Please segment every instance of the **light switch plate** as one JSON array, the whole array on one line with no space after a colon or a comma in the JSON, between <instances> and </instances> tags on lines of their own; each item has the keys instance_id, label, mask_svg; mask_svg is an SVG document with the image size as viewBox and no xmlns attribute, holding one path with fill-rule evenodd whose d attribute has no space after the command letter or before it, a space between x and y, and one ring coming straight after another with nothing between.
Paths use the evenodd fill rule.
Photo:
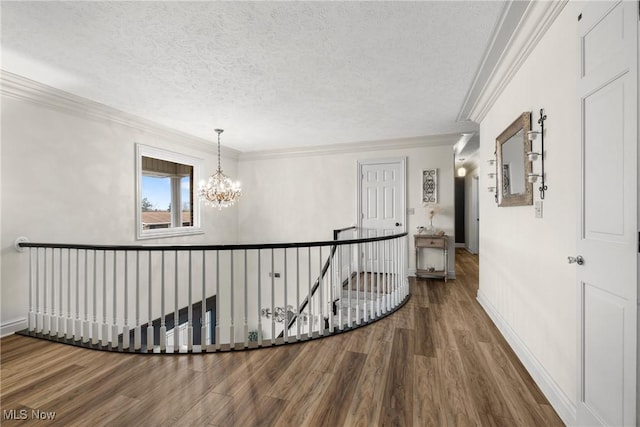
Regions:
<instances>
[{"instance_id":1,"label":"light switch plate","mask_svg":"<svg viewBox=\"0 0 640 427\"><path fill-rule=\"evenodd\" d=\"M414 215L415 213L415 208L408 208L407 211L407 215Z\"/></svg>"}]
</instances>

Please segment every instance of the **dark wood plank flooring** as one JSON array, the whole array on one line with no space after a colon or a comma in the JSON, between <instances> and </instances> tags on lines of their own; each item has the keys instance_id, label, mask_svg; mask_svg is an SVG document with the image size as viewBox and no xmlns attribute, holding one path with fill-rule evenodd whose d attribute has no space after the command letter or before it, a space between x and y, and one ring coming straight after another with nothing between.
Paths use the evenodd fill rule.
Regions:
<instances>
[{"instance_id":1,"label":"dark wood plank flooring","mask_svg":"<svg viewBox=\"0 0 640 427\"><path fill-rule=\"evenodd\" d=\"M0 404L3 426L38 424L46 425L173 426L302 426L370 426L385 425L408 426L562 426L561 421L476 300L478 273L478 258L460 249L457 253L457 279L449 282L419 279L411 281L412 298L403 308L383 320L352 332L300 344L244 352L201 355L151 356L100 352L14 335L0 340L1 365ZM53 421L32 420L32 410L56 413ZM17 417L27 414L27 421L13 421L6 419L12 414Z\"/></svg>"}]
</instances>

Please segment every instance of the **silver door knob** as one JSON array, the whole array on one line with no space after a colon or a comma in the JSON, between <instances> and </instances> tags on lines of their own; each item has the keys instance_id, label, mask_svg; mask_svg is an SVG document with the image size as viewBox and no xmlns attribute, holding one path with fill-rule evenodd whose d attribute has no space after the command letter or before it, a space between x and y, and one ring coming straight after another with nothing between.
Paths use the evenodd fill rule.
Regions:
<instances>
[{"instance_id":1,"label":"silver door knob","mask_svg":"<svg viewBox=\"0 0 640 427\"><path fill-rule=\"evenodd\" d=\"M568 259L568 263L570 264L577 263L578 265L582 265L584 264L584 260L582 256L579 255L576 257L569 256Z\"/></svg>"}]
</instances>

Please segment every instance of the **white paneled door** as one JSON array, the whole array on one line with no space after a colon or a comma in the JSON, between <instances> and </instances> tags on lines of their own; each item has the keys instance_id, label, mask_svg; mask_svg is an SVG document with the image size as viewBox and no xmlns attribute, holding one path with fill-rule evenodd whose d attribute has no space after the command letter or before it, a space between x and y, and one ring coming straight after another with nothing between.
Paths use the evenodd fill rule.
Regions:
<instances>
[{"instance_id":1,"label":"white paneled door","mask_svg":"<svg viewBox=\"0 0 640 427\"><path fill-rule=\"evenodd\" d=\"M359 226L363 228L367 236L379 236L405 231L406 207L406 161L403 157L399 159L387 159L358 161L359 185ZM379 256L373 248L363 248L366 265L366 270L375 271L382 268L383 263L379 263Z\"/></svg>"},{"instance_id":2,"label":"white paneled door","mask_svg":"<svg viewBox=\"0 0 640 427\"><path fill-rule=\"evenodd\" d=\"M580 145L580 173L581 189L579 199L577 253L568 259L576 265L578 286L578 383L577 426L637 426L636 409L637 353L638 213L638 80L637 68L638 48L638 2L623 1L619 2L585 2L578 18L580 46L580 73L578 87L581 114Z\"/></svg>"}]
</instances>

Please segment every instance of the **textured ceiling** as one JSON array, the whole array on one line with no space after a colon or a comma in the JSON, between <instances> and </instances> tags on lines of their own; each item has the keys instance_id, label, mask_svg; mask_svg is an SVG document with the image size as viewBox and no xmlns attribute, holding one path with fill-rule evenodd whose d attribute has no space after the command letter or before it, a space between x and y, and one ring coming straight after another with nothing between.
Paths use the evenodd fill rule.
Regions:
<instances>
[{"instance_id":1,"label":"textured ceiling","mask_svg":"<svg viewBox=\"0 0 640 427\"><path fill-rule=\"evenodd\" d=\"M214 128L224 128L223 144L241 151L248 151L366 141L466 132L478 129L473 123L455 121L505 4L497 1L423 2L2 2L2 68L17 74L205 139L215 140Z\"/></svg>"}]
</instances>

